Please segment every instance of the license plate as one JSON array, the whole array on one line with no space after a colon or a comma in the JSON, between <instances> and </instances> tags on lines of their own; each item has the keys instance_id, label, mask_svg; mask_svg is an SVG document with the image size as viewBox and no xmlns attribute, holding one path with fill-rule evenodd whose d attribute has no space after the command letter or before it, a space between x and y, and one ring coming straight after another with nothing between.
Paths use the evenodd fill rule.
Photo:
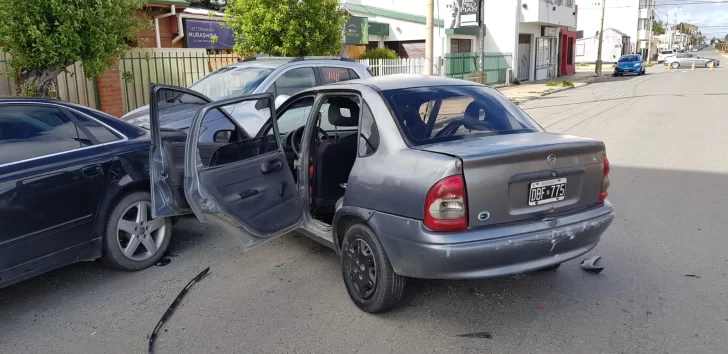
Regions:
<instances>
[{"instance_id":1,"label":"license plate","mask_svg":"<svg viewBox=\"0 0 728 354\"><path fill-rule=\"evenodd\" d=\"M530 183L528 206L535 206L560 201L565 198L565 190L567 179L563 178L549 180Z\"/></svg>"}]
</instances>

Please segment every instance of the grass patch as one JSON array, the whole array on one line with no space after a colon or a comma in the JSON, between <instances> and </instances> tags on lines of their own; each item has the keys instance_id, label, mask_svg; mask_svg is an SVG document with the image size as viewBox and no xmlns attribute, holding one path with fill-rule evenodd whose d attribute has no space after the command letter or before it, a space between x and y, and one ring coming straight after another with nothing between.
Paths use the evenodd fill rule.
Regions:
<instances>
[{"instance_id":1,"label":"grass patch","mask_svg":"<svg viewBox=\"0 0 728 354\"><path fill-rule=\"evenodd\" d=\"M514 79L512 82L513 85L519 85L521 84L519 80L518 79Z\"/></svg>"},{"instance_id":2,"label":"grass patch","mask_svg":"<svg viewBox=\"0 0 728 354\"><path fill-rule=\"evenodd\" d=\"M566 87L572 88L574 87L574 83L569 81L562 81L561 86Z\"/></svg>"},{"instance_id":3,"label":"grass patch","mask_svg":"<svg viewBox=\"0 0 728 354\"><path fill-rule=\"evenodd\" d=\"M654 66L654 63L652 62L648 62L646 65L646 67L650 67Z\"/></svg>"},{"instance_id":4,"label":"grass patch","mask_svg":"<svg viewBox=\"0 0 728 354\"><path fill-rule=\"evenodd\" d=\"M561 86L561 83L559 82L554 81L550 81L545 84L547 86L553 87L557 86Z\"/></svg>"},{"instance_id":5,"label":"grass patch","mask_svg":"<svg viewBox=\"0 0 728 354\"><path fill-rule=\"evenodd\" d=\"M574 87L574 86L573 82L567 81L560 81L562 82L554 81L550 81L544 84L547 86L552 87L570 87L568 88Z\"/></svg>"},{"instance_id":6,"label":"grass patch","mask_svg":"<svg viewBox=\"0 0 728 354\"><path fill-rule=\"evenodd\" d=\"M589 65L586 63L579 63L578 65L581 67L586 67Z\"/></svg>"}]
</instances>

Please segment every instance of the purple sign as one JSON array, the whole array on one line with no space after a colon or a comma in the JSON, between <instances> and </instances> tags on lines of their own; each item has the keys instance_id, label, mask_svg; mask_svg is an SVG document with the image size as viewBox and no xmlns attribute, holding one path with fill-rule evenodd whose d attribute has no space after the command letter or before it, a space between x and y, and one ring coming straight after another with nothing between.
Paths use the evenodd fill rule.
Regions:
<instances>
[{"instance_id":1,"label":"purple sign","mask_svg":"<svg viewBox=\"0 0 728 354\"><path fill-rule=\"evenodd\" d=\"M187 48L225 49L232 49L235 42L233 32L224 22L216 21L210 21L186 19L185 26L185 35Z\"/></svg>"}]
</instances>

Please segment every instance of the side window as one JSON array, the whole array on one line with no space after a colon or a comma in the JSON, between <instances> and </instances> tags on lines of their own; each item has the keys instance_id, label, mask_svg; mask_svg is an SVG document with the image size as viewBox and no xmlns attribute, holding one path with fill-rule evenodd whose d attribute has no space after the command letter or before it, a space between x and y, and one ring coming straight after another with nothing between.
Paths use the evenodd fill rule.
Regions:
<instances>
[{"instance_id":1,"label":"side window","mask_svg":"<svg viewBox=\"0 0 728 354\"><path fill-rule=\"evenodd\" d=\"M280 134L285 135L305 125L314 103L314 97L306 97L300 99L291 105L279 115L277 120ZM267 129L271 131L271 128Z\"/></svg>"},{"instance_id":2,"label":"side window","mask_svg":"<svg viewBox=\"0 0 728 354\"><path fill-rule=\"evenodd\" d=\"M378 148L379 144L379 135L376 122L370 109L366 103L364 103L360 126L359 141L358 148L359 156L362 157L370 156L374 154Z\"/></svg>"},{"instance_id":3,"label":"side window","mask_svg":"<svg viewBox=\"0 0 728 354\"><path fill-rule=\"evenodd\" d=\"M276 97L282 95L292 96L297 93L307 88L316 86L315 74L313 68L309 67L291 69L276 80L275 85Z\"/></svg>"},{"instance_id":4,"label":"side window","mask_svg":"<svg viewBox=\"0 0 728 354\"><path fill-rule=\"evenodd\" d=\"M117 135L113 132L96 121L81 113L71 110L67 110L74 118L80 124L89 131L92 136L100 143L106 143L121 140L121 137ZM83 132L79 131L79 135Z\"/></svg>"},{"instance_id":5,"label":"side window","mask_svg":"<svg viewBox=\"0 0 728 354\"><path fill-rule=\"evenodd\" d=\"M200 157L205 167L210 168L238 162L279 150L276 137L272 129L268 131L264 135L250 138L217 109L209 111L203 119L203 131L197 144ZM259 102L250 102L256 104Z\"/></svg>"},{"instance_id":6,"label":"side window","mask_svg":"<svg viewBox=\"0 0 728 354\"><path fill-rule=\"evenodd\" d=\"M355 79L359 79L360 78L352 69L348 69L350 78L353 80Z\"/></svg>"},{"instance_id":7,"label":"side window","mask_svg":"<svg viewBox=\"0 0 728 354\"><path fill-rule=\"evenodd\" d=\"M92 144L85 135L79 135L79 131L72 121L57 108L45 106L15 105L8 105L0 108L0 143L3 147L0 151L0 164L5 164L81 148Z\"/></svg>"},{"instance_id":8,"label":"side window","mask_svg":"<svg viewBox=\"0 0 728 354\"><path fill-rule=\"evenodd\" d=\"M334 67L320 67L321 71L324 82L324 84L328 84L338 82L352 80L349 72L350 70L346 68Z\"/></svg>"}]
</instances>

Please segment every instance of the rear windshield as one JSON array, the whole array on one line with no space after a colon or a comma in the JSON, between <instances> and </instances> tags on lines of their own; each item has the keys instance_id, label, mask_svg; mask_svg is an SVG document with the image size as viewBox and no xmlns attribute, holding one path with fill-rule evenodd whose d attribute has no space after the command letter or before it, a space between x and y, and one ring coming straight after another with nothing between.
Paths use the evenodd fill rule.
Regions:
<instances>
[{"instance_id":1,"label":"rear windshield","mask_svg":"<svg viewBox=\"0 0 728 354\"><path fill-rule=\"evenodd\" d=\"M248 67L224 67L213 72L190 86L189 88L205 95L214 101L251 94L275 69L270 68L252 66Z\"/></svg>"},{"instance_id":2,"label":"rear windshield","mask_svg":"<svg viewBox=\"0 0 728 354\"><path fill-rule=\"evenodd\" d=\"M627 55L629 56L624 56L619 59L618 62L631 62L640 61L640 57L636 55Z\"/></svg>"},{"instance_id":3,"label":"rear windshield","mask_svg":"<svg viewBox=\"0 0 728 354\"><path fill-rule=\"evenodd\" d=\"M535 132L542 130L539 126L517 106L504 96L493 89L482 86L436 86L382 91L382 94L390 107L406 139L415 145L419 145L480 136Z\"/></svg>"}]
</instances>

